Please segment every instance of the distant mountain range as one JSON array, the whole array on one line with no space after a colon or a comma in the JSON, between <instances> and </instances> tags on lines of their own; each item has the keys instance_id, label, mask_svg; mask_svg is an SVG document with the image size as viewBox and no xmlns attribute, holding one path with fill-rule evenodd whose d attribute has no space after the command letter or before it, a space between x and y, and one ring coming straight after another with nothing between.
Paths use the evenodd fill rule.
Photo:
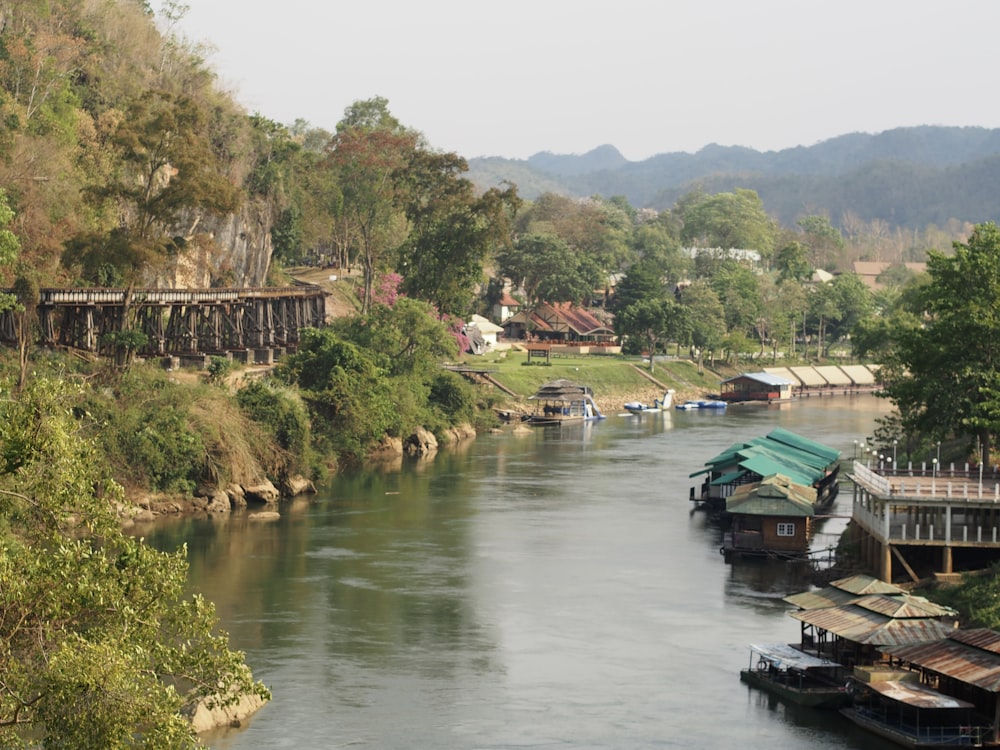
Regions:
<instances>
[{"instance_id":1,"label":"distant mountain range","mask_svg":"<svg viewBox=\"0 0 1000 750\"><path fill-rule=\"evenodd\" d=\"M632 206L669 209L681 195L699 187L710 194L744 188L757 190L767 211L788 227L804 215L825 214L837 225L848 212L861 221L883 220L892 226L920 230L932 224L943 227L951 220L975 223L1000 220L1000 129L923 126L895 129L872 135L856 133L833 138L812 146L765 152L742 147L707 146L696 153L660 154L638 162L628 161L614 146L604 145L582 155L561 155L543 151L524 161L492 157L469 159L470 177L480 188L495 186L506 180L517 185L521 196L530 200L547 191L572 196L625 196Z\"/></svg>"}]
</instances>

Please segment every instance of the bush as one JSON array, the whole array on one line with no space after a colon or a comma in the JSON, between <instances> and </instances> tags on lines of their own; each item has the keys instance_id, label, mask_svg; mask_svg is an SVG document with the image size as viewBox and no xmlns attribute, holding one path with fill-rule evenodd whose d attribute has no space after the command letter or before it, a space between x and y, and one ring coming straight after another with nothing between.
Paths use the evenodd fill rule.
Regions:
<instances>
[{"instance_id":1,"label":"bush","mask_svg":"<svg viewBox=\"0 0 1000 750\"><path fill-rule=\"evenodd\" d=\"M289 390L277 389L262 381L255 381L244 386L236 393L236 400L243 413L273 437L279 448L288 453L291 464L288 469L296 471L309 464L312 452L311 441L311 426L307 411L301 400Z\"/></svg>"}]
</instances>

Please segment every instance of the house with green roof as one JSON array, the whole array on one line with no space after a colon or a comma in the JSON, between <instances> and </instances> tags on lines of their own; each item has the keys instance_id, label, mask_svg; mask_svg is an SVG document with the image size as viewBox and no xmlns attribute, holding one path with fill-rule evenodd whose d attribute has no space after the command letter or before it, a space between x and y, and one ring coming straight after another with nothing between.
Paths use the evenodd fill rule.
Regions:
<instances>
[{"instance_id":1,"label":"house with green roof","mask_svg":"<svg viewBox=\"0 0 1000 750\"><path fill-rule=\"evenodd\" d=\"M738 554L800 557L808 553L811 528L809 523L815 514L816 490L812 487L794 482L782 474L773 474L756 483L741 485L726 500L726 510L731 520L730 530L725 533L722 552L728 557Z\"/></svg>"},{"instance_id":2,"label":"house with green roof","mask_svg":"<svg viewBox=\"0 0 1000 750\"><path fill-rule=\"evenodd\" d=\"M701 487L691 487L690 499L714 513L722 514L726 512L726 501L740 486L757 484L767 477L780 474L795 484L813 488L816 493L815 506L818 511L828 507L836 496L838 487L840 451L782 428L776 428L764 436L734 444L719 454L707 460L703 469L690 473L691 477L703 477Z\"/></svg>"}]
</instances>

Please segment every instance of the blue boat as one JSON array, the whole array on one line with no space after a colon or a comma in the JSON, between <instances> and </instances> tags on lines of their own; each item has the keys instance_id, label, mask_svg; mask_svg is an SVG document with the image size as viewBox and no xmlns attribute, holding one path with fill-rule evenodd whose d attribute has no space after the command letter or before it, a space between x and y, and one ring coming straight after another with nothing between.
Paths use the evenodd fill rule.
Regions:
<instances>
[{"instance_id":1,"label":"blue boat","mask_svg":"<svg viewBox=\"0 0 1000 750\"><path fill-rule=\"evenodd\" d=\"M676 406L676 408L681 410L702 409L725 409L727 405L726 401L716 400L689 400Z\"/></svg>"}]
</instances>

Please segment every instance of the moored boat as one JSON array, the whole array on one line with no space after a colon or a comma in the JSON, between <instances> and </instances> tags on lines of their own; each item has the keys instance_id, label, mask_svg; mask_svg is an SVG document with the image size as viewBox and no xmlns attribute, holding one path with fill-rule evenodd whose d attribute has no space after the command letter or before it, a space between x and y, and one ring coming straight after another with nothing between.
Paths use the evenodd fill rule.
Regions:
<instances>
[{"instance_id":1,"label":"moored boat","mask_svg":"<svg viewBox=\"0 0 1000 750\"><path fill-rule=\"evenodd\" d=\"M660 412L668 410L672 407L674 390L669 388L664 394L663 399L654 399L652 406L638 401L625 402L624 409L629 412L634 414L638 414L650 412Z\"/></svg>"},{"instance_id":2,"label":"moored boat","mask_svg":"<svg viewBox=\"0 0 1000 750\"><path fill-rule=\"evenodd\" d=\"M750 665L740 673L741 680L752 686L769 692L791 703L814 708L839 708L847 705L851 700L846 688L846 674L843 666L827 659L814 656L788 644L750 645Z\"/></svg>"},{"instance_id":3,"label":"moored boat","mask_svg":"<svg viewBox=\"0 0 1000 750\"><path fill-rule=\"evenodd\" d=\"M689 400L676 406L676 408L680 410L703 409L725 409L727 405L726 401L716 400Z\"/></svg>"},{"instance_id":4,"label":"moored boat","mask_svg":"<svg viewBox=\"0 0 1000 750\"><path fill-rule=\"evenodd\" d=\"M535 401L535 412L524 417L525 423L537 426L556 425L605 419L605 415L601 413L595 402L590 388L570 381L561 379L544 384L529 400Z\"/></svg>"},{"instance_id":5,"label":"moored boat","mask_svg":"<svg viewBox=\"0 0 1000 750\"><path fill-rule=\"evenodd\" d=\"M841 714L857 725L898 745L916 750L965 746L982 747L993 732L987 721L976 716L974 704L939 692L915 681L886 681L868 684L853 680L852 687L854 692L853 705L840 709Z\"/></svg>"}]
</instances>

